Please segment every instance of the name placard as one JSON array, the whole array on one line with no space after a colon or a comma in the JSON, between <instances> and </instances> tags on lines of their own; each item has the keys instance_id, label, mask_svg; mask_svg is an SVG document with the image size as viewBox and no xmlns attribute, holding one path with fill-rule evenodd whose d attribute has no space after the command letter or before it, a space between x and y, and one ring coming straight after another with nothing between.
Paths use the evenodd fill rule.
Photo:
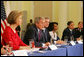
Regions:
<instances>
[{"instance_id":1,"label":"name placard","mask_svg":"<svg viewBox=\"0 0 84 57\"><path fill-rule=\"evenodd\" d=\"M74 41L69 42L72 44L70 45L76 45Z\"/></svg>"},{"instance_id":2,"label":"name placard","mask_svg":"<svg viewBox=\"0 0 84 57\"><path fill-rule=\"evenodd\" d=\"M58 49L56 45L49 45L49 48L52 50L54 50Z\"/></svg>"}]
</instances>

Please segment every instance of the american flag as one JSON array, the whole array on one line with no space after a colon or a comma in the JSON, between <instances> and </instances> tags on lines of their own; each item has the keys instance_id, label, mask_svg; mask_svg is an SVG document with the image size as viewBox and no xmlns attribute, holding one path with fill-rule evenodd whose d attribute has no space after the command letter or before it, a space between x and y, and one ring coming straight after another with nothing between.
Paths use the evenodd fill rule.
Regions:
<instances>
[{"instance_id":1,"label":"american flag","mask_svg":"<svg viewBox=\"0 0 84 57\"><path fill-rule=\"evenodd\" d=\"M1 41L2 39L2 34L3 34L6 27L6 26L10 25L7 23L7 20L5 10L4 3L5 2L1 1Z\"/></svg>"}]
</instances>

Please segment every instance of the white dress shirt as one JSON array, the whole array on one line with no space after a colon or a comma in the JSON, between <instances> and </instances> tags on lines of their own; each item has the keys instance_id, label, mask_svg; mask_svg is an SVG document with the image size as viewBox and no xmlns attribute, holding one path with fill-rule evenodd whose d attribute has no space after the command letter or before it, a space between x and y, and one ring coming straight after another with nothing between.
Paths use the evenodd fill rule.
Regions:
<instances>
[{"instance_id":1,"label":"white dress shirt","mask_svg":"<svg viewBox=\"0 0 84 57\"><path fill-rule=\"evenodd\" d=\"M57 34L55 33L52 32L54 31L50 31L49 33L51 37L53 40L57 40Z\"/></svg>"},{"instance_id":2,"label":"white dress shirt","mask_svg":"<svg viewBox=\"0 0 84 57\"><path fill-rule=\"evenodd\" d=\"M45 43L42 43L42 47L45 47ZM40 30L40 29L36 28L38 29L38 34Z\"/></svg>"}]
</instances>

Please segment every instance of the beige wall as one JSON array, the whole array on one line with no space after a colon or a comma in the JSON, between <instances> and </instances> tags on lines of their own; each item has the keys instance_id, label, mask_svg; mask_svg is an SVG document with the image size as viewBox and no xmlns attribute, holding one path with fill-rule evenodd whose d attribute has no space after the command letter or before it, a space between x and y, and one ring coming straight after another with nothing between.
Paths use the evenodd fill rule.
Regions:
<instances>
[{"instance_id":1,"label":"beige wall","mask_svg":"<svg viewBox=\"0 0 84 57\"><path fill-rule=\"evenodd\" d=\"M82 14L82 10L81 12L82 8L81 5L81 1L72 1L74 2L70 1L67 3L69 3L68 8L68 22L70 20L74 21L75 25L76 28L78 23L78 22L82 20L82 16L81 18Z\"/></svg>"},{"instance_id":2,"label":"beige wall","mask_svg":"<svg viewBox=\"0 0 84 57\"><path fill-rule=\"evenodd\" d=\"M78 23L78 22L82 20L83 20L83 7L81 7L81 3L83 2L80 1L9 1L10 7L12 12L12 10L22 10L27 12L27 17L26 15L27 19L23 19L27 21L28 24L29 22L29 20L32 19L34 20L34 17L39 16L43 16L43 17L47 16L50 17L51 21L55 21L59 23L59 30L58 31L60 39L62 37L62 33L65 27L67 27L66 23L71 20L74 21L75 25L76 28Z\"/></svg>"},{"instance_id":3,"label":"beige wall","mask_svg":"<svg viewBox=\"0 0 84 57\"><path fill-rule=\"evenodd\" d=\"M34 18L39 16L46 17L50 17L51 20L52 18L52 1L35 1L34 4Z\"/></svg>"}]
</instances>

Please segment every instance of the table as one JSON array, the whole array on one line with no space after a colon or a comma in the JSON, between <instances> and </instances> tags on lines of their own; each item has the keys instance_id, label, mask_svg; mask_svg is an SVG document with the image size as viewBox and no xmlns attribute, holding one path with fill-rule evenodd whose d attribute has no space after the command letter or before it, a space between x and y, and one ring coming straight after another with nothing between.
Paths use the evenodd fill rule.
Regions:
<instances>
[{"instance_id":1,"label":"table","mask_svg":"<svg viewBox=\"0 0 84 57\"><path fill-rule=\"evenodd\" d=\"M83 44L77 44L73 46L67 45L63 45L65 46L61 45L63 46L58 48L58 49L54 50L50 51L52 50L47 50L43 51L46 53L39 53L38 51L34 51L33 54L30 54L28 51L28 56L83 56Z\"/></svg>"},{"instance_id":2,"label":"table","mask_svg":"<svg viewBox=\"0 0 84 57\"><path fill-rule=\"evenodd\" d=\"M66 45L68 46L64 45L66 46L61 45L63 46L61 47L56 50L50 51L46 51L46 53L40 53L34 52L34 54L29 54L29 56L83 56L83 44L77 44L73 46Z\"/></svg>"},{"instance_id":3,"label":"table","mask_svg":"<svg viewBox=\"0 0 84 57\"><path fill-rule=\"evenodd\" d=\"M45 51L45 53L41 53L35 52L32 54L27 54L30 56L66 56L66 48L59 48L56 50L49 51L51 50Z\"/></svg>"},{"instance_id":4,"label":"table","mask_svg":"<svg viewBox=\"0 0 84 57\"><path fill-rule=\"evenodd\" d=\"M66 47L66 54L67 52L66 56L83 56L83 44L77 44L73 46Z\"/></svg>"}]
</instances>

